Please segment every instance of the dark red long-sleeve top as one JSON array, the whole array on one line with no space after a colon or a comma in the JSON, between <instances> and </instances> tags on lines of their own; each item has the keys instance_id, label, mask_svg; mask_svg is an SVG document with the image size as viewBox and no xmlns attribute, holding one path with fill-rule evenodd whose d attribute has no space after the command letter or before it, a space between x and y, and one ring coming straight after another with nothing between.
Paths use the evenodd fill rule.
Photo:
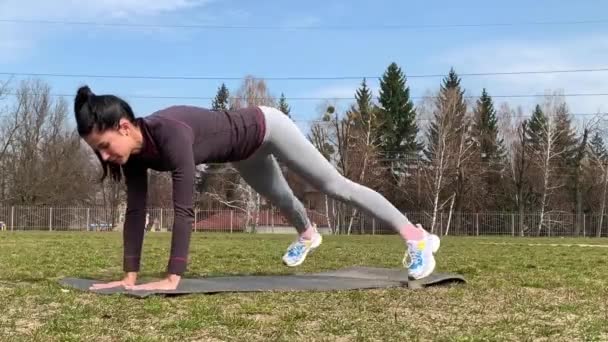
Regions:
<instances>
[{"instance_id":1,"label":"dark red long-sleeve top","mask_svg":"<svg viewBox=\"0 0 608 342\"><path fill-rule=\"evenodd\" d=\"M258 107L253 107L229 111L215 111L193 106L173 106L153 113L146 117L136 119L136 124L141 130L143 137L143 145L140 152L132 155L123 167L127 188L127 205L123 232L124 246L124 271L129 272L139 272L145 225L145 215L148 180L147 170L170 171L172 175L172 181L174 216L170 256L168 264L168 273L183 275L187 265L191 231L194 218L193 202L195 171L196 164L230 162L246 159L259 147L263 140L265 132L264 115Z\"/></svg>"}]
</instances>

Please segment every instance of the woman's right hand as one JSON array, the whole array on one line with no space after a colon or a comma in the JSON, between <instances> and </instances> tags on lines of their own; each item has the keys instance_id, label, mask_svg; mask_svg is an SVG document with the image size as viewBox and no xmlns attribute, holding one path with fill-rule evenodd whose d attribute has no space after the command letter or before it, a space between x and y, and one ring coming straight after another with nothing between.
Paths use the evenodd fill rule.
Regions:
<instances>
[{"instance_id":1,"label":"woman's right hand","mask_svg":"<svg viewBox=\"0 0 608 342\"><path fill-rule=\"evenodd\" d=\"M135 285L137 274L136 272L128 272L122 280L109 282L107 283L100 283L94 284L88 289L93 290L97 290L110 288L119 287L131 286Z\"/></svg>"}]
</instances>

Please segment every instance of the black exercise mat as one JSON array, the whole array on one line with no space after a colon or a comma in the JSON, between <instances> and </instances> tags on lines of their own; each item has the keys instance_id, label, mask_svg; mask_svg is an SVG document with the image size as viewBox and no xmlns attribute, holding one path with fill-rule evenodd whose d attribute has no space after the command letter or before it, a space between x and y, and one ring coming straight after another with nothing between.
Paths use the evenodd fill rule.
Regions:
<instances>
[{"instance_id":1,"label":"black exercise mat","mask_svg":"<svg viewBox=\"0 0 608 342\"><path fill-rule=\"evenodd\" d=\"M392 269L369 267L351 267L340 270L305 274L281 275L254 275L213 277L194 279L182 278L177 289L170 291L137 291L127 290L121 287L99 290L89 290L90 285L101 281L97 280L73 278L63 278L59 283L64 286L100 294L112 294L121 293L138 297L145 297L156 294L172 295L198 293L243 292L278 291L328 291L403 287L416 288L460 282L465 282L464 278L460 275L445 273L436 273L422 280L409 281L405 269Z\"/></svg>"}]
</instances>

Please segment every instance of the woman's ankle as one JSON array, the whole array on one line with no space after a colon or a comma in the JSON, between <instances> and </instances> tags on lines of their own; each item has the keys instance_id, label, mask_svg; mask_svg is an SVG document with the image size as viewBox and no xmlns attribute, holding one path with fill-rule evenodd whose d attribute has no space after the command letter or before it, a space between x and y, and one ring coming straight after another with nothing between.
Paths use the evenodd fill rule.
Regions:
<instances>
[{"instance_id":1,"label":"woman's ankle","mask_svg":"<svg viewBox=\"0 0 608 342\"><path fill-rule=\"evenodd\" d=\"M299 237L306 240L311 240L315 232L314 225L310 224L304 231L300 232Z\"/></svg>"},{"instance_id":2,"label":"woman's ankle","mask_svg":"<svg viewBox=\"0 0 608 342\"><path fill-rule=\"evenodd\" d=\"M424 236L424 230L421 229L415 225L411 223L409 223L402 227L399 232L402 238L406 241L416 241L421 240Z\"/></svg>"}]
</instances>

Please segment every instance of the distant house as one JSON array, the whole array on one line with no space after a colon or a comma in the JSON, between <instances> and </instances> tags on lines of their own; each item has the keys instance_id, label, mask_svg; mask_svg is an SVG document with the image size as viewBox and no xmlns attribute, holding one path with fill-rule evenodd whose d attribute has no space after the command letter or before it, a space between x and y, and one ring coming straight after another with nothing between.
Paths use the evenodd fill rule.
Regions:
<instances>
[{"instance_id":1,"label":"distant house","mask_svg":"<svg viewBox=\"0 0 608 342\"><path fill-rule=\"evenodd\" d=\"M283 166L283 170L286 180L293 190L295 195L300 199L306 208L312 209L318 211L325 211L325 195L304 180L292 171L287 169Z\"/></svg>"},{"instance_id":2,"label":"distant house","mask_svg":"<svg viewBox=\"0 0 608 342\"><path fill-rule=\"evenodd\" d=\"M193 225L193 230L198 231L235 232L242 232L249 231L256 221L257 223L257 230L270 231L275 229L279 232L295 232L294 228L290 222L276 209L273 211L269 209L261 209L258 214L254 212L248 227L246 225L247 221L247 217L246 213L240 210L226 210L214 211L208 216L197 220ZM327 226L327 217L322 213L311 210L308 210L308 215L311 221L316 224L319 229L323 228Z\"/></svg>"}]
</instances>

